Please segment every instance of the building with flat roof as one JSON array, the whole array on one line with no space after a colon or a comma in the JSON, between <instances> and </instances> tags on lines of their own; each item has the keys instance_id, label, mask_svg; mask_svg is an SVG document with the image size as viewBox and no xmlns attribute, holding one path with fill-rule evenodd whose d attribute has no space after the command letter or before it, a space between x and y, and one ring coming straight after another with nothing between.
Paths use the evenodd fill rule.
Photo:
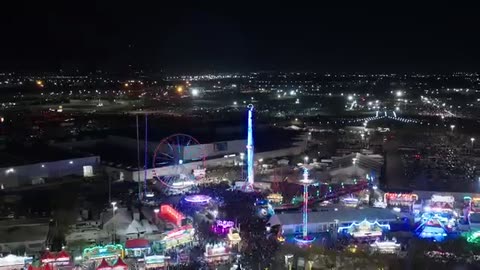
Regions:
<instances>
[{"instance_id":1,"label":"building with flat roof","mask_svg":"<svg viewBox=\"0 0 480 270\"><path fill-rule=\"evenodd\" d=\"M0 253L21 253L34 254L44 250L46 246L47 237L49 232L49 225L48 220L42 220L8 220L0 222Z\"/></svg>"},{"instance_id":2,"label":"building with flat roof","mask_svg":"<svg viewBox=\"0 0 480 270\"><path fill-rule=\"evenodd\" d=\"M48 181L48 179L55 179L67 176L82 176L86 177L93 176L100 163L100 157L88 154L75 153L47 145L35 145L30 147L20 146L11 146L0 152L0 182L1 188L11 188L31 185L42 184Z\"/></svg>"}]
</instances>

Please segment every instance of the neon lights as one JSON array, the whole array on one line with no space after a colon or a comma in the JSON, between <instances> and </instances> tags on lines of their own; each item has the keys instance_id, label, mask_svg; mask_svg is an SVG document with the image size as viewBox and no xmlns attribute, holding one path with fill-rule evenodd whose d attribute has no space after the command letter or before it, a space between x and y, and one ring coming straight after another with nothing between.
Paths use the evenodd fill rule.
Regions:
<instances>
[{"instance_id":1,"label":"neon lights","mask_svg":"<svg viewBox=\"0 0 480 270\"><path fill-rule=\"evenodd\" d=\"M247 146L247 173L248 177L247 179L248 185L253 186L254 182L254 151L253 130L253 123L252 118L254 106L250 104L248 107L249 108L248 113L248 125Z\"/></svg>"},{"instance_id":2,"label":"neon lights","mask_svg":"<svg viewBox=\"0 0 480 270\"><path fill-rule=\"evenodd\" d=\"M223 234L228 233L230 228L234 227L234 225L235 225L233 221L219 220L217 220L216 223L217 224L213 226L213 231L218 234Z\"/></svg>"},{"instance_id":3,"label":"neon lights","mask_svg":"<svg viewBox=\"0 0 480 270\"><path fill-rule=\"evenodd\" d=\"M384 202L390 205L396 206L397 205L404 205L408 206L413 204L418 200L418 196L417 194L409 193L388 193L388 192L384 194Z\"/></svg>"},{"instance_id":4,"label":"neon lights","mask_svg":"<svg viewBox=\"0 0 480 270\"><path fill-rule=\"evenodd\" d=\"M381 253L393 254L399 251L401 247L402 246L395 241L377 241L373 243L370 246L372 249Z\"/></svg>"},{"instance_id":5,"label":"neon lights","mask_svg":"<svg viewBox=\"0 0 480 270\"><path fill-rule=\"evenodd\" d=\"M480 245L480 231L475 231L477 232L468 232L461 235L466 238L467 242L478 245Z\"/></svg>"},{"instance_id":6,"label":"neon lights","mask_svg":"<svg viewBox=\"0 0 480 270\"><path fill-rule=\"evenodd\" d=\"M182 222L185 218L183 214L173 208L172 206L164 204L165 205L161 205L160 210L160 216L166 219L171 222L175 223L177 226L181 226Z\"/></svg>"},{"instance_id":7,"label":"neon lights","mask_svg":"<svg viewBox=\"0 0 480 270\"><path fill-rule=\"evenodd\" d=\"M267 196L267 200L268 200L272 203L277 204L281 204L283 201L283 196L281 194L277 193L272 193Z\"/></svg>"},{"instance_id":8,"label":"neon lights","mask_svg":"<svg viewBox=\"0 0 480 270\"><path fill-rule=\"evenodd\" d=\"M211 197L210 196L197 194L198 195L194 195L186 196L184 199L184 200L191 203L200 204L204 204L208 203L211 199Z\"/></svg>"},{"instance_id":9,"label":"neon lights","mask_svg":"<svg viewBox=\"0 0 480 270\"><path fill-rule=\"evenodd\" d=\"M365 219L365 220L359 223L354 222L348 226L343 226L338 228L337 232L340 233L346 231L351 235L354 237L372 237L381 236L385 230L390 230L390 225L388 224L381 224L377 221L373 222L370 222Z\"/></svg>"},{"instance_id":10,"label":"neon lights","mask_svg":"<svg viewBox=\"0 0 480 270\"><path fill-rule=\"evenodd\" d=\"M194 230L192 226L191 225L187 225L167 232L165 238L162 240L168 240L180 237L186 235L192 235L194 234Z\"/></svg>"},{"instance_id":11,"label":"neon lights","mask_svg":"<svg viewBox=\"0 0 480 270\"><path fill-rule=\"evenodd\" d=\"M115 244L117 245L112 245L98 246L89 248L85 248L82 253L82 257L86 260L93 259L97 259L116 256L117 257L122 257L123 255L123 246L119 244Z\"/></svg>"},{"instance_id":12,"label":"neon lights","mask_svg":"<svg viewBox=\"0 0 480 270\"><path fill-rule=\"evenodd\" d=\"M295 242L301 245L308 245L314 242L317 239L314 236L308 235L306 237L300 236L296 236L294 239Z\"/></svg>"},{"instance_id":13,"label":"neon lights","mask_svg":"<svg viewBox=\"0 0 480 270\"><path fill-rule=\"evenodd\" d=\"M455 200L453 196L446 195L446 196L434 194L433 196L432 194L431 201L434 202L439 202L450 203L454 203L454 199Z\"/></svg>"}]
</instances>

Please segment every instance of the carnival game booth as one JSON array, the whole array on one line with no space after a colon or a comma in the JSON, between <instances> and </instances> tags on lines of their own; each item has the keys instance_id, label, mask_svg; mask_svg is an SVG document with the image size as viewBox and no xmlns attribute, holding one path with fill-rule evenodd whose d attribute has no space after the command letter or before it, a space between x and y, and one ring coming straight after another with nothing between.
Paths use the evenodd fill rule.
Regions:
<instances>
[{"instance_id":1,"label":"carnival game booth","mask_svg":"<svg viewBox=\"0 0 480 270\"><path fill-rule=\"evenodd\" d=\"M396 193L388 192L384 194L384 201L389 208L398 208L402 211L412 211L413 207L413 206L418 200L418 195L413 193Z\"/></svg>"},{"instance_id":2,"label":"carnival game booth","mask_svg":"<svg viewBox=\"0 0 480 270\"><path fill-rule=\"evenodd\" d=\"M195 231L192 225L186 225L170 231L164 234L162 240L159 241L160 249L163 251L183 245L189 245L193 243L194 239L194 235Z\"/></svg>"},{"instance_id":3,"label":"carnival game booth","mask_svg":"<svg viewBox=\"0 0 480 270\"><path fill-rule=\"evenodd\" d=\"M338 228L337 232L340 234L348 235L356 239L377 239L383 236L384 233L390 230L390 226L388 223L382 224L377 221L371 222L366 219L359 223L354 222L348 226L343 226Z\"/></svg>"},{"instance_id":4,"label":"carnival game booth","mask_svg":"<svg viewBox=\"0 0 480 270\"><path fill-rule=\"evenodd\" d=\"M230 247L233 247L237 245L241 242L240 232L238 228L233 228L233 227L229 229L229 233L227 235L227 240Z\"/></svg>"},{"instance_id":5,"label":"carnival game booth","mask_svg":"<svg viewBox=\"0 0 480 270\"><path fill-rule=\"evenodd\" d=\"M474 197L473 199L472 197L471 204L471 212L476 213L480 213L480 197Z\"/></svg>"},{"instance_id":6,"label":"carnival game booth","mask_svg":"<svg viewBox=\"0 0 480 270\"><path fill-rule=\"evenodd\" d=\"M24 269L26 266L32 262L32 257L18 256L11 254L4 257L0 257L0 270L1 270Z\"/></svg>"},{"instance_id":7,"label":"carnival game booth","mask_svg":"<svg viewBox=\"0 0 480 270\"><path fill-rule=\"evenodd\" d=\"M275 206L280 205L283 203L283 195L282 195L279 193L272 193L268 195L266 199L273 205Z\"/></svg>"},{"instance_id":8,"label":"carnival game booth","mask_svg":"<svg viewBox=\"0 0 480 270\"><path fill-rule=\"evenodd\" d=\"M450 233L454 231L456 227L456 220L449 215L451 214L439 212L427 212L422 214L421 223L417 227L415 231L416 235L421 238L433 239L437 241L441 241L445 239L448 235Z\"/></svg>"},{"instance_id":9,"label":"carnival game booth","mask_svg":"<svg viewBox=\"0 0 480 270\"><path fill-rule=\"evenodd\" d=\"M451 214L453 213L454 205L455 200L453 196L447 195L443 195L433 194L431 198L428 205L424 207L424 212L428 212L443 213Z\"/></svg>"},{"instance_id":10,"label":"carnival game booth","mask_svg":"<svg viewBox=\"0 0 480 270\"><path fill-rule=\"evenodd\" d=\"M110 263L116 262L118 258L124 258L124 250L122 245L118 244L113 245L112 243L108 245L85 248L82 253L83 261L86 262L93 262L98 265L104 260Z\"/></svg>"},{"instance_id":11,"label":"carnival game booth","mask_svg":"<svg viewBox=\"0 0 480 270\"><path fill-rule=\"evenodd\" d=\"M378 240L371 244L370 247L371 251L376 253L387 254L397 254L401 249L401 245L397 242L395 238L391 240L380 241Z\"/></svg>"},{"instance_id":12,"label":"carnival game booth","mask_svg":"<svg viewBox=\"0 0 480 270\"><path fill-rule=\"evenodd\" d=\"M230 261L231 260L231 256L232 254L229 245L224 242L219 242L221 243L211 244L210 243L205 246L205 250L206 250L204 254L205 259L208 264L222 264Z\"/></svg>"},{"instance_id":13,"label":"carnival game booth","mask_svg":"<svg viewBox=\"0 0 480 270\"><path fill-rule=\"evenodd\" d=\"M168 260L171 258L163 255L153 255L151 256L145 256L144 260L145 264L145 269L165 269L168 265Z\"/></svg>"},{"instance_id":14,"label":"carnival game booth","mask_svg":"<svg viewBox=\"0 0 480 270\"><path fill-rule=\"evenodd\" d=\"M149 241L145 239L130 239L125 242L125 257L134 258L142 258L146 255L151 253L151 246Z\"/></svg>"}]
</instances>

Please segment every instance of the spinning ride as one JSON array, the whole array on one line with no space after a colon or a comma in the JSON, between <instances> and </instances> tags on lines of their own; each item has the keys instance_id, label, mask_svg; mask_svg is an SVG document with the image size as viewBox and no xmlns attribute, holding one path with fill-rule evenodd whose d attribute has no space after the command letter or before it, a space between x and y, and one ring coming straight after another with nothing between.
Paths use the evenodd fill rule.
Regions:
<instances>
[{"instance_id":1,"label":"spinning ride","mask_svg":"<svg viewBox=\"0 0 480 270\"><path fill-rule=\"evenodd\" d=\"M162 140L156 148L153 157L153 177L165 187L171 189L181 190L194 186L199 179L194 176L193 171L196 169L205 167L205 156L206 158L204 147L196 139L189 135L185 134L174 134Z\"/></svg>"}]
</instances>

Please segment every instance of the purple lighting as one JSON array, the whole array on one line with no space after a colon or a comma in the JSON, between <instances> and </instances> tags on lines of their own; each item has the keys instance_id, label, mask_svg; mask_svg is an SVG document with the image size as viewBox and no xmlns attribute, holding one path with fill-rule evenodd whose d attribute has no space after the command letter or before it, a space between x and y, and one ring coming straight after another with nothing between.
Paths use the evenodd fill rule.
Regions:
<instances>
[{"instance_id":1,"label":"purple lighting","mask_svg":"<svg viewBox=\"0 0 480 270\"><path fill-rule=\"evenodd\" d=\"M221 220L217 220L215 225L213 227L213 231L218 234L224 234L228 233L230 228L234 227L234 225L235 225L233 221Z\"/></svg>"},{"instance_id":2,"label":"purple lighting","mask_svg":"<svg viewBox=\"0 0 480 270\"><path fill-rule=\"evenodd\" d=\"M211 199L211 197L206 195L189 195L191 196L187 196L183 199L186 199L184 200L191 203L202 204L208 203Z\"/></svg>"}]
</instances>

